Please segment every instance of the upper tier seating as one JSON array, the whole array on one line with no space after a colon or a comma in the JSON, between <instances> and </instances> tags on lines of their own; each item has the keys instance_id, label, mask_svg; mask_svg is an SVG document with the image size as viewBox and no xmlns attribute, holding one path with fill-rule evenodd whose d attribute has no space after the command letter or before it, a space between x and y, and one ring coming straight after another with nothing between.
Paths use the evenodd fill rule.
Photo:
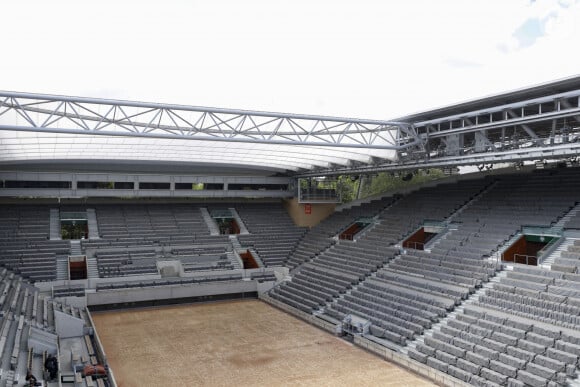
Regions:
<instances>
[{"instance_id":1,"label":"upper tier seating","mask_svg":"<svg viewBox=\"0 0 580 387\"><path fill-rule=\"evenodd\" d=\"M441 199L433 194L435 188L425 188L406 196L395 202L378 216L381 223L362 235L354 242L344 241L314 257L309 262L302 265L294 275L292 282L284 284L271 292L272 297L285 300L305 311L312 311L331 301L345 291L378 270L398 253L398 249L392 247L406 234L414 230L426 219L443 219L484 188L485 183L480 181L439 187L442 193ZM336 305L326 309L327 314L340 319L346 314L345 309L353 306L345 299L340 299ZM390 324L383 313L376 317L379 312L375 310L361 311L357 314L373 318L378 326L382 320L384 325ZM402 342L406 339L401 336L397 341ZM414 337L408 334L408 338Z\"/></svg>"},{"instance_id":2,"label":"upper tier seating","mask_svg":"<svg viewBox=\"0 0 580 387\"><path fill-rule=\"evenodd\" d=\"M295 268L301 264L311 259L316 255L330 246L334 243L332 238L359 218L366 218L375 216L386 207L390 205L395 199L390 197L376 200L357 206L352 207L332 214L316 226L307 231L294 250L289 256L286 265L291 269Z\"/></svg>"},{"instance_id":3,"label":"upper tier seating","mask_svg":"<svg viewBox=\"0 0 580 387\"><path fill-rule=\"evenodd\" d=\"M524 224L539 225L550 225L563 215L574 202L566 190L577 183L573 181L564 183L565 189L555 189L558 199L557 203L538 205L539 199L547 195L546 187L550 187L556 177L535 174L524 179L516 179L510 178L500 181L480 196L457 216L454 221L459 222L458 229L450 232L428 252L410 249L377 272L376 276L365 281L357 290L366 291L370 287L373 291L373 301L364 298L357 304L355 300L339 299L335 305L343 310L336 311L334 306L325 312L336 318L341 318L350 313L369 318L376 326L371 327L371 333L403 345L406 339L412 339L415 333L421 333L422 329L430 326L427 318L411 328L406 337L400 333L400 325L393 321L397 331L376 322L377 311L385 307L396 308L389 302L385 302L384 298L395 293L400 297L398 304L419 300L426 301L441 309L433 311L440 316L444 315L445 309L452 310L492 276L498 268L498 264L487 259L492 253ZM521 202L511 195L526 199ZM511 185L515 180L518 184L512 189ZM395 230L390 233L400 234Z\"/></svg>"},{"instance_id":4,"label":"upper tier seating","mask_svg":"<svg viewBox=\"0 0 580 387\"><path fill-rule=\"evenodd\" d=\"M56 279L56 261L58 256L68 256L70 252L70 245L68 241L49 240L49 207L45 206L13 205L0 205L0 265L7 267L30 281L44 281Z\"/></svg>"},{"instance_id":5,"label":"upper tier seating","mask_svg":"<svg viewBox=\"0 0 580 387\"><path fill-rule=\"evenodd\" d=\"M387 266L378 270L376 274L362 282L355 292L338 300L325 310L326 314L340 321L348 314L354 314L368 319L373 323L372 334L402 345L427 329L449 310L475 290L481 283L481 275L473 276L471 271L448 271L445 267L441 268L436 259L430 261L429 265L423 264L422 257L428 253L418 251L389 261ZM434 188L422 189L403 198L381 213L379 218L382 222L358 240L356 244L362 244L371 248L379 247L384 251L418 228L425 219L443 220L481 191L490 182L482 181L439 186L439 192ZM486 264L474 265L473 270L479 274L487 275ZM405 257L412 257L409 261Z\"/></svg>"},{"instance_id":6,"label":"upper tier seating","mask_svg":"<svg viewBox=\"0 0 580 387\"><path fill-rule=\"evenodd\" d=\"M244 204L236 205L236 209L247 228L250 234L246 235L239 235L238 238L243 247L253 247L266 266L279 266L283 264L294 249L300 239L306 231L306 229L295 226L292 220L282 205L278 203L271 204Z\"/></svg>"},{"instance_id":7,"label":"upper tier seating","mask_svg":"<svg viewBox=\"0 0 580 387\"><path fill-rule=\"evenodd\" d=\"M99 230L101 239L82 241L83 249L94 249L106 247L125 247L163 245L174 245L200 243L226 243L228 239L224 236L211 236L198 207L194 205L168 204L151 204L145 205L133 204L125 205L102 205L96 207Z\"/></svg>"},{"instance_id":8,"label":"upper tier seating","mask_svg":"<svg viewBox=\"0 0 580 387\"><path fill-rule=\"evenodd\" d=\"M199 206L180 204L128 204L124 205L101 205L96 207L100 238L81 241L84 250L97 258L99 276L103 278L121 276L158 274L157 261L168 259L181 261L185 272L199 270L232 269L233 265L227 257L225 245L230 243L227 236L211 236L199 210ZM171 246L171 251L166 252L158 251L159 246ZM209 248L207 244L214 246Z\"/></svg>"},{"instance_id":9,"label":"upper tier seating","mask_svg":"<svg viewBox=\"0 0 580 387\"><path fill-rule=\"evenodd\" d=\"M525 226L553 227L580 199L580 173L576 169L568 171L542 171L524 175L502 176L433 189L423 189L399 199L390 207L379 214L380 223L364 233L355 242L341 241L333 246L324 240L318 251L294 271L292 281L280 285L269 292L272 297L308 313L318 310L339 321L351 313L371 321L370 334L403 346L414 340L407 350L410 357L440 371L474 385L543 386L565 385L570 377L576 377L580 350L580 276L576 273L577 247L574 243L562 257L575 271L559 272L518 265L502 274L500 280L479 291L469 305L431 332L429 328L464 302L502 269L501 264L491 258L501 246ZM430 244L428 251L405 249L400 252L392 247L415 230L426 219L443 220L453 214L453 228ZM374 267L367 259L374 253L385 258Z\"/></svg>"}]
</instances>

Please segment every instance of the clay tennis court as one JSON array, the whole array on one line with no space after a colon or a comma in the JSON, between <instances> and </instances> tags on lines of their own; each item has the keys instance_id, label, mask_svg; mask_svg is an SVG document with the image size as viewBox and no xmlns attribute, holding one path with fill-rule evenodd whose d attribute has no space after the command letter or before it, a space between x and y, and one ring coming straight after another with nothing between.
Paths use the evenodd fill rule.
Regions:
<instances>
[{"instance_id":1,"label":"clay tennis court","mask_svg":"<svg viewBox=\"0 0 580 387\"><path fill-rule=\"evenodd\" d=\"M93 313L93 318L119 387L140 386L365 386L432 386L432 383L289 315L258 300L247 300L135 310Z\"/></svg>"}]
</instances>

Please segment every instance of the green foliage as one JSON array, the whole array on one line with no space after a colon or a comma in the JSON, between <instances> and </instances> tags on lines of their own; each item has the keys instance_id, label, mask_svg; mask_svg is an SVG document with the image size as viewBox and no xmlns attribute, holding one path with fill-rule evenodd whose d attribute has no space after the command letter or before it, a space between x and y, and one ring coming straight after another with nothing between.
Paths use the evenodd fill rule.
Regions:
<instances>
[{"instance_id":1,"label":"green foliage","mask_svg":"<svg viewBox=\"0 0 580 387\"><path fill-rule=\"evenodd\" d=\"M363 186L361 192L361 198L384 194L405 188L420 185L432 180L440 179L446 176L438 169L430 169L428 174L424 173L415 174L411 180L405 181L400 177L396 177L387 172L383 172L373 176L363 179ZM360 182L360 178L353 182L349 176L340 176L338 180L339 182L337 189L341 195L342 201L344 203L357 199L356 197Z\"/></svg>"},{"instance_id":2,"label":"green foliage","mask_svg":"<svg viewBox=\"0 0 580 387\"><path fill-rule=\"evenodd\" d=\"M357 191L358 193L359 180L353 181L351 180L350 176L339 176L337 182L337 191L338 195L343 203L347 203L356 199Z\"/></svg>"},{"instance_id":3,"label":"green foliage","mask_svg":"<svg viewBox=\"0 0 580 387\"><path fill-rule=\"evenodd\" d=\"M403 178L391 176L390 173L381 173L372 179L370 183L363 187L362 197L365 197L377 195L394 191L404 188L420 185L432 180L440 179L444 177L443 171L437 169L429 170L429 174L415 174L411 180L407 181L401 180Z\"/></svg>"},{"instance_id":4,"label":"green foliage","mask_svg":"<svg viewBox=\"0 0 580 387\"><path fill-rule=\"evenodd\" d=\"M114 182L97 182L97 189L114 189Z\"/></svg>"}]
</instances>

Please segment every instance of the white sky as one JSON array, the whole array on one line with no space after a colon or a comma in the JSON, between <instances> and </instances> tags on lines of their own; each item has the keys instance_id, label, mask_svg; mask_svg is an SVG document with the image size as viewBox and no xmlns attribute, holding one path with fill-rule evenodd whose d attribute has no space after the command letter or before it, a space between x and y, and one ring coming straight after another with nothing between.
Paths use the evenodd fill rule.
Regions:
<instances>
[{"instance_id":1,"label":"white sky","mask_svg":"<svg viewBox=\"0 0 580 387\"><path fill-rule=\"evenodd\" d=\"M3 2L0 13L3 34L0 67L0 89L8 90L286 112L385 119L574 75L580 73L580 0L485 0L477 1L459 0L341 1L337 0L225 1L162 0L154 1L45 1L20 0Z\"/></svg>"}]
</instances>

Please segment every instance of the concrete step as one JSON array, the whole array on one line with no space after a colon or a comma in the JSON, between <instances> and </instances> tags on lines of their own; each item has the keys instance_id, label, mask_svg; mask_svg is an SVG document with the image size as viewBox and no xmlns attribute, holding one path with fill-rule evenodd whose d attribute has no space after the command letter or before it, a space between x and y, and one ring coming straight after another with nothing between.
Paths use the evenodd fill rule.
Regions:
<instances>
[{"instance_id":1,"label":"concrete step","mask_svg":"<svg viewBox=\"0 0 580 387\"><path fill-rule=\"evenodd\" d=\"M51 208L50 211L50 233L49 231L50 240L60 240L61 238L60 219L60 212L58 208Z\"/></svg>"},{"instance_id":2,"label":"concrete step","mask_svg":"<svg viewBox=\"0 0 580 387\"><path fill-rule=\"evenodd\" d=\"M57 272L57 280L69 280L68 265L68 257L64 256L66 257L61 257L57 258L56 266Z\"/></svg>"},{"instance_id":3,"label":"concrete step","mask_svg":"<svg viewBox=\"0 0 580 387\"><path fill-rule=\"evenodd\" d=\"M248 251L250 251L250 252L254 258L259 267L265 267L265 265L262 259L257 251L252 248L249 248Z\"/></svg>"},{"instance_id":4,"label":"concrete step","mask_svg":"<svg viewBox=\"0 0 580 387\"><path fill-rule=\"evenodd\" d=\"M74 256L78 255L82 255L82 251L81 247L80 240L70 240L70 255Z\"/></svg>"},{"instance_id":5,"label":"concrete step","mask_svg":"<svg viewBox=\"0 0 580 387\"><path fill-rule=\"evenodd\" d=\"M232 215L236 221L240 229L240 234L243 235L249 234L249 232L240 216L236 209L232 207L233 208L229 208L230 211Z\"/></svg>"},{"instance_id":6,"label":"concrete step","mask_svg":"<svg viewBox=\"0 0 580 387\"><path fill-rule=\"evenodd\" d=\"M211 216L208 211L207 208L203 207L199 209L204 220L212 236L220 235L219 227L218 227L216 222L215 221Z\"/></svg>"},{"instance_id":7,"label":"concrete step","mask_svg":"<svg viewBox=\"0 0 580 387\"><path fill-rule=\"evenodd\" d=\"M243 269L243 263L241 259L237 253L234 252L236 251L230 251L232 252L227 252L227 256L230 261L235 269Z\"/></svg>"},{"instance_id":8,"label":"concrete step","mask_svg":"<svg viewBox=\"0 0 580 387\"><path fill-rule=\"evenodd\" d=\"M89 279L94 278L99 278L98 266L96 258L87 258L87 276Z\"/></svg>"},{"instance_id":9,"label":"concrete step","mask_svg":"<svg viewBox=\"0 0 580 387\"><path fill-rule=\"evenodd\" d=\"M495 187L498 183L499 182L495 181L491 183L480 192L458 209L452 214L448 217L447 218L448 223L458 216L472 205L481 199L484 195Z\"/></svg>"},{"instance_id":10,"label":"concrete step","mask_svg":"<svg viewBox=\"0 0 580 387\"><path fill-rule=\"evenodd\" d=\"M561 257L561 253L564 251L568 251L569 246L573 245L575 240L578 240L578 238L571 238L565 237L565 240L545 259L540 266L541 268L549 270L551 269L551 265L554 263L555 259Z\"/></svg>"},{"instance_id":11,"label":"concrete step","mask_svg":"<svg viewBox=\"0 0 580 387\"><path fill-rule=\"evenodd\" d=\"M99 235L98 222L96 214L96 210L92 208L87 208L86 213L87 213L87 217L88 235L89 239L99 239L100 237Z\"/></svg>"},{"instance_id":12,"label":"concrete step","mask_svg":"<svg viewBox=\"0 0 580 387\"><path fill-rule=\"evenodd\" d=\"M566 225L570 220L571 219L577 215L580 210L580 203L579 203L568 211L555 225L557 227L565 227Z\"/></svg>"}]
</instances>

